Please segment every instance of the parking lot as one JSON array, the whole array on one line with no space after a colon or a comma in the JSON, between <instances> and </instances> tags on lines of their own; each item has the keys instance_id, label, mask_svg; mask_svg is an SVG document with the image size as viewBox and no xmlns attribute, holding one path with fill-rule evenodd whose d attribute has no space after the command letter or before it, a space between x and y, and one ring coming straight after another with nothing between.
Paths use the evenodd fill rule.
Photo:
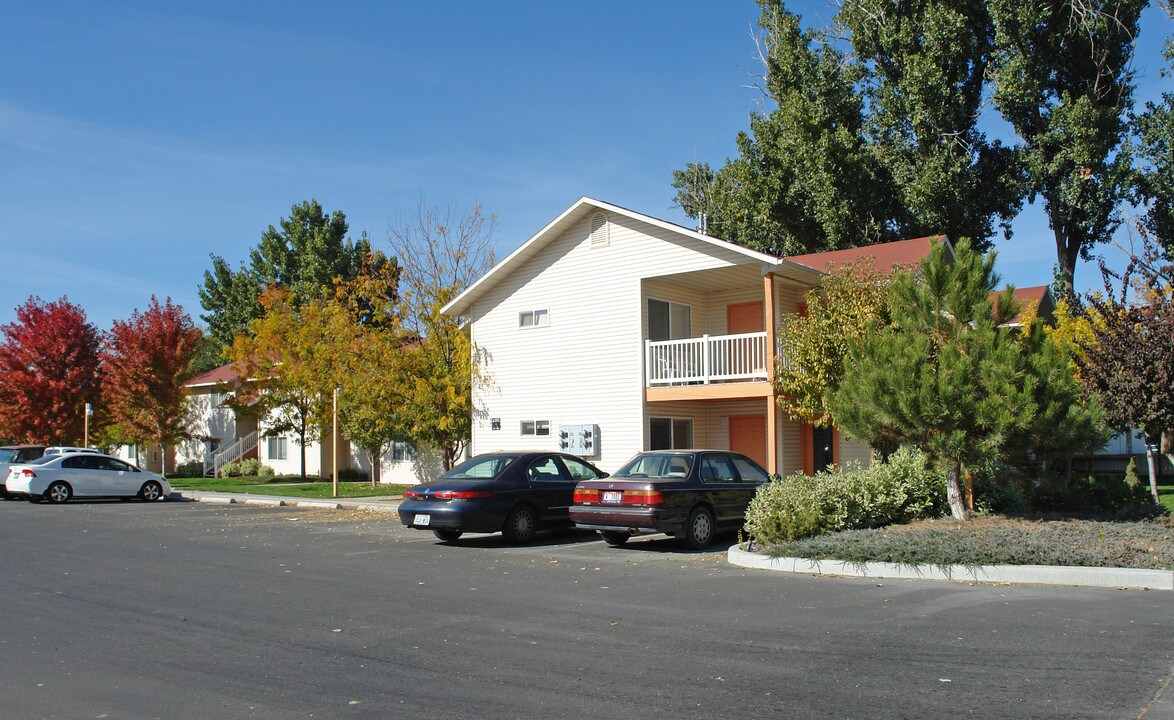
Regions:
<instances>
[{"instance_id":1,"label":"parking lot","mask_svg":"<svg viewBox=\"0 0 1174 720\"><path fill-rule=\"evenodd\" d=\"M468 536L455 545L440 544L430 533L403 529L392 514L218 505L184 502L145 504L114 501L54 506L0 502L0 536L6 560L0 584L5 618L0 634L5 716L16 718L157 717L167 718L436 717L452 718L717 717L875 718L879 717L1154 718L1145 708L1174 671L1174 598L1171 593L1072 588L1009 587L791 576L731 567L722 548L690 553L666 537L639 538L616 550L587 533L544 535L527 548L504 545L498 536Z\"/></svg>"}]
</instances>

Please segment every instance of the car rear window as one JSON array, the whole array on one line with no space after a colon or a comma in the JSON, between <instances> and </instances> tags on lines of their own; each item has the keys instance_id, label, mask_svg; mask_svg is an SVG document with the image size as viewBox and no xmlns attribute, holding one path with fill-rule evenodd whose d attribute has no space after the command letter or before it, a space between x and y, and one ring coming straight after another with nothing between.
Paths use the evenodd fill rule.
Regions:
<instances>
[{"instance_id":1,"label":"car rear window","mask_svg":"<svg viewBox=\"0 0 1174 720\"><path fill-rule=\"evenodd\" d=\"M17 450L4 449L0 449L0 462L9 463L14 462L17 454Z\"/></svg>"},{"instance_id":2,"label":"car rear window","mask_svg":"<svg viewBox=\"0 0 1174 720\"><path fill-rule=\"evenodd\" d=\"M658 478L683 478L688 476L692 467L693 457L689 455L674 453L650 453L637 456L617 472L613 477Z\"/></svg>"},{"instance_id":3,"label":"car rear window","mask_svg":"<svg viewBox=\"0 0 1174 720\"><path fill-rule=\"evenodd\" d=\"M448 479L491 479L498 476L518 458L514 455L496 455L492 456L473 458L454 468L442 477Z\"/></svg>"}]
</instances>

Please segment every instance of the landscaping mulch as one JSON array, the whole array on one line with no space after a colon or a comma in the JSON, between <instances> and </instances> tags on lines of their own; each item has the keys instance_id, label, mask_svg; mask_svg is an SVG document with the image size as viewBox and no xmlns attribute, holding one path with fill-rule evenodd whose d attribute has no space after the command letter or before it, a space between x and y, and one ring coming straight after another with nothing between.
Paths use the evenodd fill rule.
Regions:
<instances>
[{"instance_id":1,"label":"landscaping mulch","mask_svg":"<svg viewBox=\"0 0 1174 720\"><path fill-rule=\"evenodd\" d=\"M1105 521L1076 519L1042 520L987 516L980 516L967 521L940 519L870 530L847 531L779 544L765 549L771 556L907 564L954 565L1039 565L1107 567L1174 570L1174 519L1168 516L1154 520L1132 521Z\"/></svg>"}]
</instances>

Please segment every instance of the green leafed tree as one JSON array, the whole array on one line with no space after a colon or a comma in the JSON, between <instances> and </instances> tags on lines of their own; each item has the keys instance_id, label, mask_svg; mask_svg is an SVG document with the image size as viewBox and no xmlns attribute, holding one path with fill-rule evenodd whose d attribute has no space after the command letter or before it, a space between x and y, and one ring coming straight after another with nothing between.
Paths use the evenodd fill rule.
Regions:
<instances>
[{"instance_id":1,"label":"green leafed tree","mask_svg":"<svg viewBox=\"0 0 1174 720\"><path fill-rule=\"evenodd\" d=\"M204 283L199 289L201 304L206 313L200 317L207 323L209 333L224 346L231 346L238 334L247 332L249 323L262 315L262 308L259 299L264 289L279 286L287 291L287 302L296 307L317 297L332 288L336 279L354 279L371 251L370 241L365 235L355 242L347 236L348 225L343 211L326 212L315 199L292 206L289 218L282 218L277 226L269 226L263 233L259 244L250 251L248 264L242 263L236 271L221 257L212 255L212 269L205 271Z\"/></svg>"},{"instance_id":2,"label":"green leafed tree","mask_svg":"<svg viewBox=\"0 0 1174 720\"><path fill-rule=\"evenodd\" d=\"M692 218L704 218L709 234L772 254L787 255L854 246L893 238L894 229L888 221L896 214L890 185L865 141L863 99L855 88L860 72L832 45L824 31L801 29L799 17L787 11L782 2L763 0L759 24L763 31L760 48L767 107L751 115L749 132L738 133L738 155L716 171L699 162L673 173L677 204Z\"/></svg>"},{"instance_id":3,"label":"green leafed tree","mask_svg":"<svg viewBox=\"0 0 1174 720\"><path fill-rule=\"evenodd\" d=\"M1070 417L1059 418L1044 405L1065 396L1064 386L1044 387L1045 382L1068 383L1068 396L1075 396L1073 375L1066 356L1059 352L1036 355L1014 330L999 326L1018 312L1009 289L990 300L999 278L994 271L994 253L978 254L963 240L952 260L946 243L939 243L917 273L900 273L895 277L890 302L891 324L871 329L850 343L844 361L844 379L832 393L830 404L838 424L849 433L876 446L908 445L920 448L947 477L947 495L954 518L968 517L967 495L961 483L965 472L983 462L1008 458L1022 452L1031 440L1051 431L1048 423L1063 419L1068 422L1092 424L1095 419L1075 408Z\"/></svg>"},{"instance_id":4,"label":"green leafed tree","mask_svg":"<svg viewBox=\"0 0 1174 720\"><path fill-rule=\"evenodd\" d=\"M1021 140L1030 200L1041 199L1055 240L1059 273L1066 294L1073 295L1075 266L1080 257L1089 258L1092 247L1109 239L1119 224L1119 207L1128 190L1131 173L1129 156L1122 151L1134 87L1130 70L1140 14L1149 0L1094 0L1090 2L1026 2L1022 0L990 0L987 5L995 26L995 47L991 68L994 104Z\"/></svg>"},{"instance_id":5,"label":"green leafed tree","mask_svg":"<svg viewBox=\"0 0 1174 720\"><path fill-rule=\"evenodd\" d=\"M1174 258L1174 93L1162 93L1161 102L1150 102L1135 120L1136 152L1139 167L1136 179L1134 199L1143 209L1142 225L1145 233L1163 247L1168 258ZM1174 41L1168 40L1165 47L1165 56L1168 62L1174 61ZM1162 74L1166 77L1172 77L1168 67Z\"/></svg>"},{"instance_id":6,"label":"green leafed tree","mask_svg":"<svg viewBox=\"0 0 1174 720\"><path fill-rule=\"evenodd\" d=\"M805 29L780 0L760 0L762 36L760 46L767 109L751 115L749 131L737 136L738 155L716 171L700 162L673 173L677 204L692 218L705 218L707 233L773 254L788 255L869 244L887 240L944 233L952 237L971 237L980 249L987 247L996 219L1006 228L1022 202L1022 179L1014 151L988 139L976 129L994 33L983 2L845 0L833 29Z\"/></svg>"}]
</instances>

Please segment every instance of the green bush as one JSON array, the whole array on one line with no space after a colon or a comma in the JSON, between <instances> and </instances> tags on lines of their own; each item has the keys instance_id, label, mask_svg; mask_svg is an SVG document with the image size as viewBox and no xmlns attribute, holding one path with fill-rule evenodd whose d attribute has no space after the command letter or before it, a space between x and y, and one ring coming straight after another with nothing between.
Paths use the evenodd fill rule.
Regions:
<instances>
[{"instance_id":1,"label":"green bush","mask_svg":"<svg viewBox=\"0 0 1174 720\"><path fill-rule=\"evenodd\" d=\"M193 460L179 465L174 472L175 476L185 478L197 478L203 476L204 468L203 462L199 460Z\"/></svg>"},{"instance_id":2,"label":"green bush","mask_svg":"<svg viewBox=\"0 0 1174 720\"><path fill-rule=\"evenodd\" d=\"M1033 511L1046 513L1055 512L1076 513L1092 515L1109 515L1127 518L1146 517L1153 513L1154 506L1146 484L1138 477L1135 468L1121 476L1086 475L1067 478L1060 476L1049 476L1039 481L1031 490L1031 507Z\"/></svg>"},{"instance_id":3,"label":"green bush","mask_svg":"<svg viewBox=\"0 0 1174 720\"><path fill-rule=\"evenodd\" d=\"M274 477L275 473L274 469L261 463L257 458L248 458L237 462L227 463L221 467L221 477Z\"/></svg>"},{"instance_id":4,"label":"green bush","mask_svg":"<svg viewBox=\"0 0 1174 720\"><path fill-rule=\"evenodd\" d=\"M916 450L900 449L883 462L878 462L866 469L853 468L843 472L836 470L809 476L799 473L785 479L776 479L761 487L747 509L747 528L759 542L766 545L840 530L871 528L941 515L946 507L944 476L927 467L924 456Z\"/></svg>"}]
</instances>

